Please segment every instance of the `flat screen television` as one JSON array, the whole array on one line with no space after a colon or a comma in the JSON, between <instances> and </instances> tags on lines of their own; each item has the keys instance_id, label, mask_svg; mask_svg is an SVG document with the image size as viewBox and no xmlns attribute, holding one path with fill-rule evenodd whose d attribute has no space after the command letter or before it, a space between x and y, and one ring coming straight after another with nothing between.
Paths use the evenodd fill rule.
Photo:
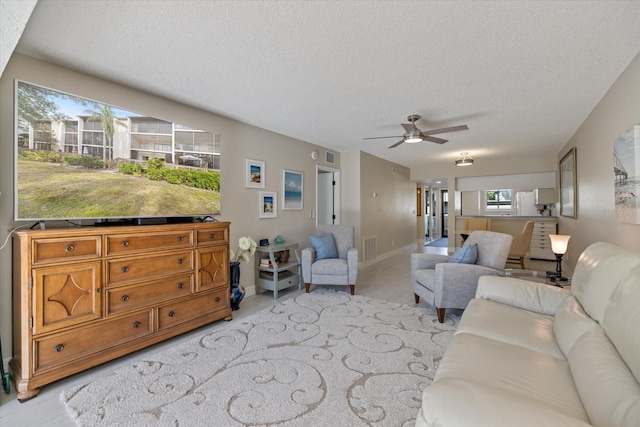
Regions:
<instances>
[{"instance_id":1,"label":"flat screen television","mask_svg":"<svg viewBox=\"0 0 640 427\"><path fill-rule=\"evenodd\" d=\"M81 97L21 81L16 81L15 165L14 220L80 220L89 219L101 222L126 219L211 216L220 214L220 134L192 128Z\"/></svg>"}]
</instances>

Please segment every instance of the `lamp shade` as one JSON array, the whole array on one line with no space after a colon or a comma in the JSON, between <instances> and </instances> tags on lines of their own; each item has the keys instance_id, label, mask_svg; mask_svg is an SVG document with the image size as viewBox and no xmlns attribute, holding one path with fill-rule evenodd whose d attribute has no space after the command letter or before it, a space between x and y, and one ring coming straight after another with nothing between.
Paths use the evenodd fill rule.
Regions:
<instances>
[{"instance_id":1,"label":"lamp shade","mask_svg":"<svg viewBox=\"0 0 640 427\"><path fill-rule=\"evenodd\" d=\"M566 235L549 234L549 237L551 241L552 251L556 254L565 254L567 250L569 240L572 236Z\"/></svg>"}]
</instances>

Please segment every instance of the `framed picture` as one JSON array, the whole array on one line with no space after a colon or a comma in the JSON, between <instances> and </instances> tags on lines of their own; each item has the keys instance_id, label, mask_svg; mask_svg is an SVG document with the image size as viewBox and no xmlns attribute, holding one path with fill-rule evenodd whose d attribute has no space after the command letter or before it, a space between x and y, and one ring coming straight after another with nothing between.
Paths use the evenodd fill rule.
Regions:
<instances>
[{"instance_id":1,"label":"framed picture","mask_svg":"<svg viewBox=\"0 0 640 427\"><path fill-rule=\"evenodd\" d=\"M577 218L577 196L576 149L574 146L560 161L559 167L560 175L560 215L566 217Z\"/></svg>"},{"instance_id":2,"label":"framed picture","mask_svg":"<svg viewBox=\"0 0 640 427\"><path fill-rule=\"evenodd\" d=\"M282 210L303 210L303 173L294 171L283 170L283 187L282 191L283 197L283 201Z\"/></svg>"},{"instance_id":3,"label":"framed picture","mask_svg":"<svg viewBox=\"0 0 640 427\"><path fill-rule=\"evenodd\" d=\"M266 175L265 162L257 160L246 159L246 188L265 188Z\"/></svg>"},{"instance_id":4,"label":"framed picture","mask_svg":"<svg viewBox=\"0 0 640 427\"><path fill-rule=\"evenodd\" d=\"M614 160L613 170L614 180L615 215L619 222L634 224L640 224L640 125L635 125L621 134L614 142L614 150L613 154Z\"/></svg>"},{"instance_id":5,"label":"framed picture","mask_svg":"<svg viewBox=\"0 0 640 427\"><path fill-rule=\"evenodd\" d=\"M259 218L277 218L277 192L259 192Z\"/></svg>"}]
</instances>

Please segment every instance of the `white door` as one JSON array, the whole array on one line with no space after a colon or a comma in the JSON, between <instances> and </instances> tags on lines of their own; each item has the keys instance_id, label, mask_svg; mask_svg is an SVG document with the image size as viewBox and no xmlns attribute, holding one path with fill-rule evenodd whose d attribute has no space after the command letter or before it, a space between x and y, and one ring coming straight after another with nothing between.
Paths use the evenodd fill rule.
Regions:
<instances>
[{"instance_id":1,"label":"white door","mask_svg":"<svg viewBox=\"0 0 640 427\"><path fill-rule=\"evenodd\" d=\"M340 224L340 199L339 170L317 166L317 181L316 220L316 224Z\"/></svg>"}]
</instances>

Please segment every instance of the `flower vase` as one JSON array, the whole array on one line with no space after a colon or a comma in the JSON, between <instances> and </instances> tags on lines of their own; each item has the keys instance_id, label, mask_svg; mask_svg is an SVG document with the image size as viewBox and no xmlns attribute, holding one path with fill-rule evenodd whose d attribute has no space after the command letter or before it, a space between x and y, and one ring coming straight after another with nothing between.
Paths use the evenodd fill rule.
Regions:
<instances>
[{"instance_id":1,"label":"flower vase","mask_svg":"<svg viewBox=\"0 0 640 427\"><path fill-rule=\"evenodd\" d=\"M235 311L239 309L239 305L245 294L245 290L240 284L240 262L230 262L230 299L231 309Z\"/></svg>"}]
</instances>

